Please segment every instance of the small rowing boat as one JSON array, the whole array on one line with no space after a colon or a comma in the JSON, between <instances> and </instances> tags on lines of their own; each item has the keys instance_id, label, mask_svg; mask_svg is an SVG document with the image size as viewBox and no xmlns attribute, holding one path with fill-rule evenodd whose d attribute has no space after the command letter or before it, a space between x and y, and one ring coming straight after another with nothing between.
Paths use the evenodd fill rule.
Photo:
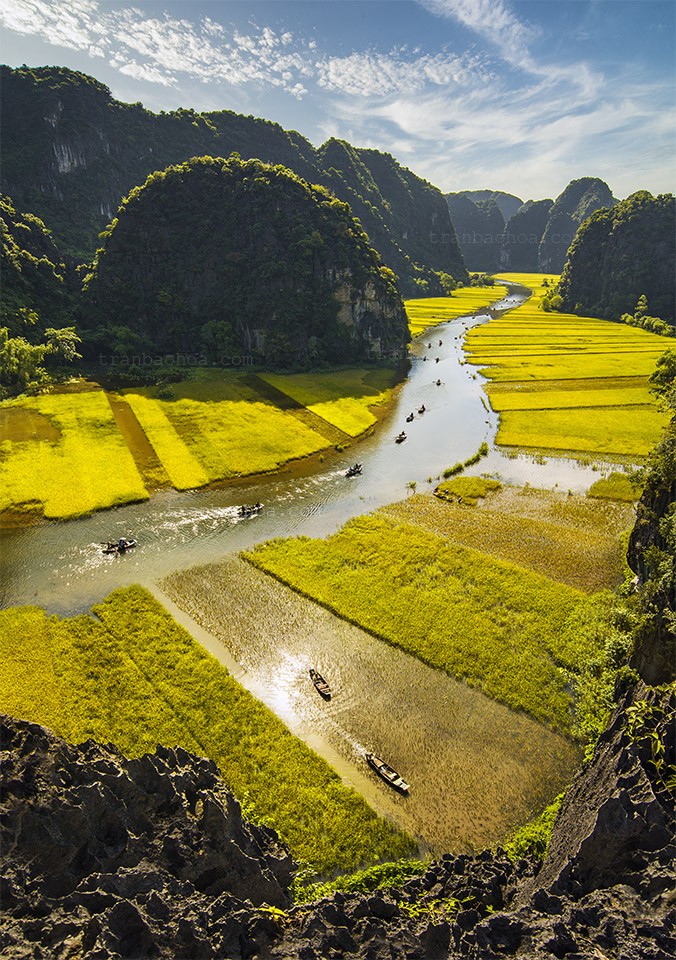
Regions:
<instances>
[{"instance_id":1,"label":"small rowing boat","mask_svg":"<svg viewBox=\"0 0 676 960\"><path fill-rule=\"evenodd\" d=\"M383 780L395 789L404 794L409 794L410 786L397 772L382 759L371 753L367 753L366 758L367 762Z\"/></svg>"},{"instance_id":2,"label":"small rowing boat","mask_svg":"<svg viewBox=\"0 0 676 960\"><path fill-rule=\"evenodd\" d=\"M133 538L121 538L116 541L107 541L103 546L102 554L114 554L116 555L125 553L129 549L133 549L137 544L137 540Z\"/></svg>"},{"instance_id":3,"label":"small rowing boat","mask_svg":"<svg viewBox=\"0 0 676 960\"><path fill-rule=\"evenodd\" d=\"M310 668L309 673L311 679L314 685L322 697L327 700L331 699L331 690L329 685L319 672L312 668Z\"/></svg>"}]
</instances>

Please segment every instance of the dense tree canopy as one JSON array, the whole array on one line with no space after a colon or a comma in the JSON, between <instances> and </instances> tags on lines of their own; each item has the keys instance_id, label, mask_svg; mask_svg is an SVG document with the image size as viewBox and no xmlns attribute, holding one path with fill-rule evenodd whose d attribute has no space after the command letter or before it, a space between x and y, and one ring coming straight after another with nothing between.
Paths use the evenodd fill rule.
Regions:
<instances>
[{"instance_id":1,"label":"dense tree canopy","mask_svg":"<svg viewBox=\"0 0 676 960\"><path fill-rule=\"evenodd\" d=\"M393 273L383 266L348 206L321 187L311 187L288 169L233 157L228 160L200 157L151 175L143 186L132 189L103 238L104 243L85 282L83 322L90 343L122 352L132 348L155 353L198 351L214 363L226 355L252 354L276 366L300 366L322 362L344 362L367 357L371 351L402 352L408 336L406 320Z\"/></svg>"}]
</instances>

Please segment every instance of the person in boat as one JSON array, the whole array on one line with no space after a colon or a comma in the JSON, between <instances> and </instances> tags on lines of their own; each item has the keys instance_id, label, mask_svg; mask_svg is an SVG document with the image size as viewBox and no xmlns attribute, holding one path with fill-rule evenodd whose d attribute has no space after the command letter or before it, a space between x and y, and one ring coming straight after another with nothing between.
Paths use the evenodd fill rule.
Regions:
<instances>
[{"instance_id":1,"label":"person in boat","mask_svg":"<svg viewBox=\"0 0 676 960\"><path fill-rule=\"evenodd\" d=\"M439 378L436 382L436 385L439 386L441 385L441 381Z\"/></svg>"},{"instance_id":2,"label":"person in boat","mask_svg":"<svg viewBox=\"0 0 676 960\"><path fill-rule=\"evenodd\" d=\"M426 409L424 404L423 403L419 409L418 408L418 413L422 414L423 413L424 413Z\"/></svg>"},{"instance_id":3,"label":"person in boat","mask_svg":"<svg viewBox=\"0 0 676 960\"><path fill-rule=\"evenodd\" d=\"M126 539L124 538L120 538L117 543L117 550L119 551L123 551L126 549L127 543Z\"/></svg>"},{"instance_id":4,"label":"person in boat","mask_svg":"<svg viewBox=\"0 0 676 960\"><path fill-rule=\"evenodd\" d=\"M443 345L442 344L442 340L440 338L439 342L439 346Z\"/></svg>"}]
</instances>

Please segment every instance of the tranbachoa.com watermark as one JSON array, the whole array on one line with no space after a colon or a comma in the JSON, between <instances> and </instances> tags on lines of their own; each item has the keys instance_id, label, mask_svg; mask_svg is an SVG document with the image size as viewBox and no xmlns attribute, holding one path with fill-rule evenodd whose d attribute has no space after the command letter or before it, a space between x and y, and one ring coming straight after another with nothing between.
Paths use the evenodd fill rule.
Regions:
<instances>
[{"instance_id":1,"label":"tranbachoa.com watermark","mask_svg":"<svg viewBox=\"0 0 676 960\"><path fill-rule=\"evenodd\" d=\"M99 354L98 361L101 366L120 367L200 367L217 366L228 367L251 366L254 361L252 356L222 355L215 358L208 358L204 353L169 353L156 355L144 353L129 355Z\"/></svg>"}]
</instances>

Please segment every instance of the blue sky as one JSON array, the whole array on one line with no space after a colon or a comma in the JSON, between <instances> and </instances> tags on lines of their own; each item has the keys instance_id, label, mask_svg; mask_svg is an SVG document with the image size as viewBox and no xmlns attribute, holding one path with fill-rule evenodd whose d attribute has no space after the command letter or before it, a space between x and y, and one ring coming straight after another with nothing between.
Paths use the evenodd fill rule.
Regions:
<instances>
[{"instance_id":1,"label":"blue sky","mask_svg":"<svg viewBox=\"0 0 676 960\"><path fill-rule=\"evenodd\" d=\"M274 120L303 134L317 146L331 135L392 153L399 161L446 191L491 187L514 193L523 199L556 197L571 179L592 174L604 178L618 198L644 188L654 193L674 191L676 178L675 69L676 4L671 0L391 0L307 0L303 2L231 2L225 0L2 0L2 61L14 65L58 64L87 72L108 85L117 99L141 102L151 110L192 107L198 110L229 109Z\"/></svg>"}]
</instances>

